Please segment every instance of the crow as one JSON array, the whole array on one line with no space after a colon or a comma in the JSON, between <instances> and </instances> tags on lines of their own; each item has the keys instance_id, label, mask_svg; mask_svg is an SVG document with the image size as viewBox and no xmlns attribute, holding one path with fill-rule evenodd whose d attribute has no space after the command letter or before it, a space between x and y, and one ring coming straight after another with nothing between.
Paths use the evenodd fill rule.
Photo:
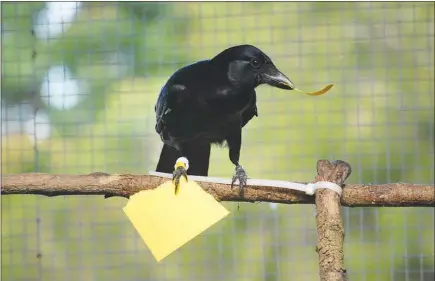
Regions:
<instances>
[{"instance_id":1,"label":"crow","mask_svg":"<svg viewBox=\"0 0 435 281\"><path fill-rule=\"evenodd\" d=\"M174 164L180 156L186 157L189 161L189 175L208 176L209 162L211 144L228 145L230 161L236 166L231 187L238 179L239 183L239 192L241 196L247 181L247 174L239 162L242 139L242 129L254 116L258 116L256 101L256 87L262 84L267 84L274 87L287 90L295 89L293 83L281 72L277 68L269 57L257 47L250 45L238 45L226 49L211 59L199 61L178 70L171 76L162 88L155 105L156 121L155 129L164 143L157 166L156 171L167 173L173 172L173 181L177 187L181 176L187 178L187 170L181 166L174 170Z\"/></svg>"}]
</instances>

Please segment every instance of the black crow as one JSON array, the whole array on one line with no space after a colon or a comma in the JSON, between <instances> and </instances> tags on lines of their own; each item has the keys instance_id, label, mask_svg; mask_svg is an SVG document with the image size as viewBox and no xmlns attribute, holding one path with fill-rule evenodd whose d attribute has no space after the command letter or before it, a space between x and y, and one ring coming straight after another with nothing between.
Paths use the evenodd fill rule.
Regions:
<instances>
[{"instance_id":1,"label":"black crow","mask_svg":"<svg viewBox=\"0 0 435 281\"><path fill-rule=\"evenodd\" d=\"M229 149L229 158L236 167L231 186L239 179L240 194L243 195L243 188L246 184L247 176L239 162L242 139L242 129L254 116L258 116L256 104L256 95L255 88L264 83L281 89L292 90L296 87L284 74L279 71L268 56L259 49L251 45L240 45L228 48L209 60L204 60L184 67L175 72L162 88L155 107L156 117L156 124L155 128L164 143L156 171L168 173L175 172L173 180L177 186L181 176L186 176L186 168L178 168L174 171L174 164L178 158L184 156L189 160L189 175L208 176L209 162L211 144L222 144L226 143Z\"/></svg>"}]
</instances>

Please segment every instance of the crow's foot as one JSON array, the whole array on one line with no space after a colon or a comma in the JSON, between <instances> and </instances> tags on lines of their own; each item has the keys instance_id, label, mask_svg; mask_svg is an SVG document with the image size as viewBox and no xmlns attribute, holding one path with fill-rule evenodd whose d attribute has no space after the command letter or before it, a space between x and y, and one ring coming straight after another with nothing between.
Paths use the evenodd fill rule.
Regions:
<instances>
[{"instance_id":1,"label":"crow's foot","mask_svg":"<svg viewBox=\"0 0 435 281\"><path fill-rule=\"evenodd\" d=\"M234 188L234 184L236 181L237 179L239 182L239 194L242 198L243 197L244 187L246 186L248 177L244 169L239 165L237 165L236 168L236 173L233 177L232 180L231 188Z\"/></svg>"},{"instance_id":2,"label":"crow's foot","mask_svg":"<svg viewBox=\"0 0 435 281\"><path fill-rule=\"evenodd\" d=\"M188 182L187 171L189 164L188 160L184 157L180 157L177 161L174 168L175 168L174 173L173 171L173 176L172 180L175 186L175 194L177 194L179 186L180 178L183 176L185 178L186 182Z\"/></svg>"}]
</instances>

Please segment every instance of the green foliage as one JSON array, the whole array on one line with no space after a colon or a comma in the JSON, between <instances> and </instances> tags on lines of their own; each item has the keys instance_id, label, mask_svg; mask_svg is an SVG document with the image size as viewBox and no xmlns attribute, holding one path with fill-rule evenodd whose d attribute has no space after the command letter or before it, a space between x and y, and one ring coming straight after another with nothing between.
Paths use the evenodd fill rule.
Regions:
<instances>
[{"instance_id":1,"label":"green foliage","mask_svg":"<svg viewBox=\"0 0 435 281\"><path fill-rule=\"evenodd\" d=\"M2 3L2 102L12 105L38 95L42 79L51 65L67 64L74 77L88 85L84 99L75 107L66 111L43 107L53 125L51 137L34 145L26 135L7 135L2 138L2 173L16 173L32 171L73 174L100 171L112 173L144 173L154 168L161 144L154 130L154 104L158 93L168 76L181 65L212 56L230 45L245 43L257 45L272 57L278 66L300 88L308 91L318 89L329 83L336 84L329 94L319 97L308 97L263 86L258 89L259 116L246 127L241 161L250 177L302 181L312 181L316 159L343 159L352 164L353 173L348 182L378 183L400 181L424 183L433 181L434 3L292 3L280 2L258 3L227 2L204 3L83 3L76 20L60 37L45 41L37 40L31 33L33 20L43 7L42 3ZM266 204L241 204L239 212L233 203L225 203L232 214L157 265L121 210L127 201L119 198L75 197L47 198L23 196L2 196L2 280L26 279L61 280L317 280L316 232L313 206L278 206L275 211ZM433 209L343 208L346 233L346 265L353 280L433 280L434 216ZM228 160L227 149L213 148L210 173L214 176L230 177L234 168ZM110 54L125 54L125 65L109 62Z\"/></svg>"}]
</instances>

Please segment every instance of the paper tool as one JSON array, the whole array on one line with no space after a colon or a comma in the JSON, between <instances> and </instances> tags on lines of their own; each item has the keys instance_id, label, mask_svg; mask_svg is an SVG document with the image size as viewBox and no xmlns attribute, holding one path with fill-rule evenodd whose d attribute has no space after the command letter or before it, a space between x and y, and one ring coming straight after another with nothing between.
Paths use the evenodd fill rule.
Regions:
<instances>
[{"instance_id":1,"label":"paper tool","mask_svg":"<svg viewBox=\"0 0 435 281\"><path fill-rule=\"evenodd\" d=\"M200 234L226 216L230 213L225 207L214 199L214 197L205 191L195 182L181 177L179 183L177 192L175 193L175 186L172 181L168 181L153 190L142 191L132 195L123 210L157 261L160 261L195 237Z\"/></svg>"}]
</instances>

